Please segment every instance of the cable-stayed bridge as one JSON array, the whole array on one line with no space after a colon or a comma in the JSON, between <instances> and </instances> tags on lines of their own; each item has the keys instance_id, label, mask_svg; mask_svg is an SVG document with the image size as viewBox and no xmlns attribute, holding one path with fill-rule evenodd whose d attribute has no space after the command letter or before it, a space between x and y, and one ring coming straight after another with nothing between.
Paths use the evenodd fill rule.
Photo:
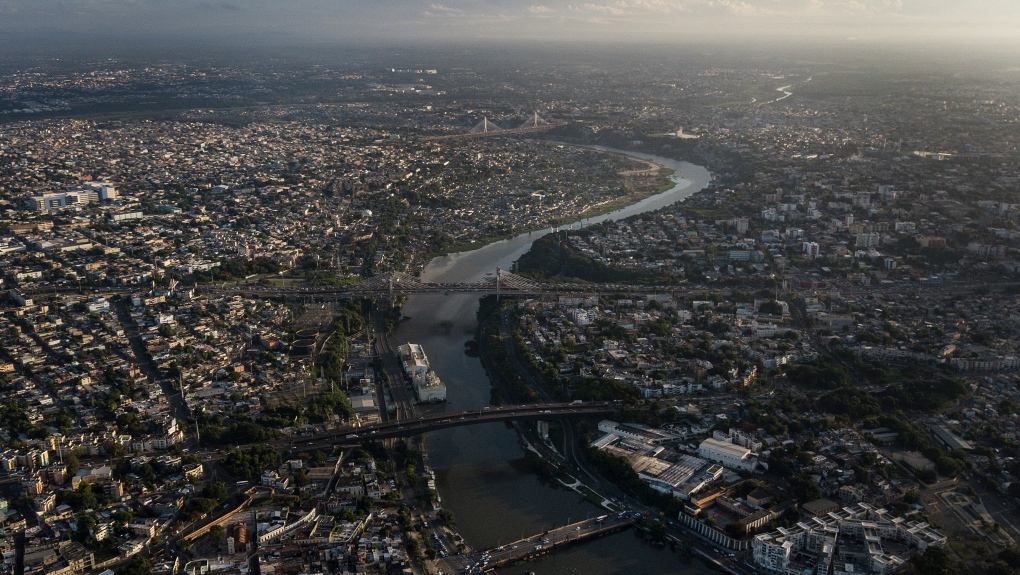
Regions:
<instances>
[{"instance_id":1,"label":"cable-stayed bridge","mask_svg":"<svg viewBox=\"0 0 1020 575\"><path fill-rule=\"evenodd\" d=\"M515 128L503 128L491 121L487 117L483 117L481 121L473 127L466 133L430 137L426 138L431 141L454 139L465 139L515 135L542 132L566 124L562 121L548 121L542 118L536 110L531 118L527 119Z\"/></svg>"}]
</instances>

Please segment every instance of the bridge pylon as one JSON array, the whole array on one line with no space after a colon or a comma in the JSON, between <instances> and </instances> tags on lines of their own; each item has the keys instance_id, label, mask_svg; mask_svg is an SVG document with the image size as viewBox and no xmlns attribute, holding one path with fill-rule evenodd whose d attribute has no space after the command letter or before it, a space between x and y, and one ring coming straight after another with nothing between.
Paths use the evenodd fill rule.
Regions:
<instances>
[{"instance_id":1,"label":"bridge pylon","mask_svg":"<svg viewBox=\"0 0 1020 575\"><path fill-rule=\"evenodd\" d=\"M539 116L537 109L531 118L524 120L518 127L518 129L533 129L541 127L548 126L549 122Z\"/></svg>"},{"instance_id":2,"label":"bridge pylon","mask_svg":"<svg viewBox=\"0 0 1020 575\"><path fill-rule=\"evenodd\" d=\"M505 131L504 129L494 123L488 121L487 117L483 116L483 120L473 127L469 132L472 134L486 134Z\"/></svg>"}]
</instances>

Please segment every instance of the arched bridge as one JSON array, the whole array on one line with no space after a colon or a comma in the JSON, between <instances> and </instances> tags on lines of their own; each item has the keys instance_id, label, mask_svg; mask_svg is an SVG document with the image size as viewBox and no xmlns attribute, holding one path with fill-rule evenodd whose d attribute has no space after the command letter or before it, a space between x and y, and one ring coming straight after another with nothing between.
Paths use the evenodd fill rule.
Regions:
<instances>
[{"instance_id":1,"label":"arched bridge","mask_svg":"<svg viewBox=\"0 0 1020 575\"><path fill-rule=\"evenodd\" d=\"M618 405L614 402L568 403L495 406L425 415L417 418L386 422L342 429L321 434L277 440L275 444L282 447L292 445L303 448L323 447L340 444L357 444L367 440L385 439L399 437L408 437L436 430L469 425L515 420L538 420L556 418L611 414L617 410Z\"/></svg>"}]
</instances>

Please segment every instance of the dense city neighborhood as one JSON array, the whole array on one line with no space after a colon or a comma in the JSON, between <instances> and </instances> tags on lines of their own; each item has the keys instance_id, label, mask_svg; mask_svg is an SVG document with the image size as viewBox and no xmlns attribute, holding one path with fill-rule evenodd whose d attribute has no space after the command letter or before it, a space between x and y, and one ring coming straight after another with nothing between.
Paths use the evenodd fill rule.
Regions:
<instances>
[{"instance_id":1,"label":"dense city neighborhood","mask_svg":"<svg viewBox=\"0 0 1020 575\"><path fill-rule=\"evenodd\" d=\"M1020 573L1020 347L1020 167L1016 153L1020 104L1015 77L904 77L764 61L744 66L706 56L603 63L605 74L566 64L505 70L485 58L457 66L377 54L343 63L278 66L256 60L227 66L106 60L71 67L38 61L0 75L0 502L0 574L481 573L531 559L536 573L554 550L633 527L647 553L665 548L671 564L744 574ZM528 479L583 500L571 519L541 517L518 536L474 534L450 461L425 434L468 425L471 412L495 414ZM515 237L531 237L504 271L494 256L484 270L495 282L445 280L427 267ZM679 190L691 191L679 201L616 219L613 211ZM470 318L440 316L444 302L470 302ZM468 391L459 361L489 377ZM873 82L866 94L848 90L848 76ZM435 341L455 337L456 362ZM514 405L553 410L516 418ZM434 429L400 431L430 416Z\"/></svg>"}]
</instances>

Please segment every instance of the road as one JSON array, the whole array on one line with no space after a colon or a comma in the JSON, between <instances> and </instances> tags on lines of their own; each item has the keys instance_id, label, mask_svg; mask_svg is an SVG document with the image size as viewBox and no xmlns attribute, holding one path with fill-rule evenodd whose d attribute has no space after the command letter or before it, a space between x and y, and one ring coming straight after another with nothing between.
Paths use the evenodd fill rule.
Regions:
<instances>
[{"instance_id":1,"label":"road","mask_svg":"<svg viewBox=\"0 0 1020 575\"><path fill-rule=\"evenodd\" d=\"M628 527L633 524L634 519L630 514L620 513L590 519L548 531L542 534L531 536L526 539L481 552L472 558L478 567L494 567L512 564L533 555L537 555L556 548L585 538L597 536Z\"/></svg>"},{"instance_id":2,"label":"road","mask_svg":"<svg viewBox=\"0 0 1020 575\"><path fill-rule=\"evenodd\" d=\"M150 380L159 384L170 405L171 412L178 421L185 422L190 416L190 411L181 395L166 379L162 378L155 364L151 359L141 338L141 334L135 321L130 317L127 307L127 300L121 297L121 301L112 302L131 346L135 357L134 365L143 371Z\"/></svg>"},{"instance_id":3,"label":"road","mask_svg":"<svg viewBox=\"0 0 1020 575\"><path fill-rule=\"evenodd\" d=\"M492 294L496 292L494 282L436 283L422 282L411 276L415 285L398 286L395 282L393 288L375 283L344 286L309 286L290 288L275 288L251 283L259 279L228 285L223 282L199 285L200 289L209 294L269 296L305 296L364 297L434 293L465 293ZM680 293L689 296L713 293L727 294L735 290L750 290L751 286L735 286L682 285L677 286L595 283L539 283L529 281L529 286L501 286L504 295L570 295L598 293ZM1020 282L952 281L939 286L916 283L901 283L885 286L859 286L828 277L822 279L831 287L799 290L804 292L821 291L853 296L915 294L921 292L929 292L956 295L981 290L1015 289L1020 286ZM24 288L18 291L28 296L37 295L79 294L88 295L125 295L138 291L139 287L79 287L47 285ZM785 278L792 283L805 276L798 269ZM374 278L366 278L366 283Z\"/></svg>"},{"instance_id":4,"label":"road","mask_svg":"<svg viewBox=\"0 0 1020 575\"><path fill-rule=\"evenodd\" d=\"M1020 541L1020 531L1014 522L1020 521L1020 517L1013 506L1007 505L1003 502L1001 494L988 488L983 481L976 478L972 473L968 472L969 483L978 495L985 508L999 524L1003 526L1009 536L1016 541Z\"/></svg>"},{"instance_id":5,"label":"road","mask_svg":"<svg viewBox=\"0 0 1020 575\"><path fill-rule=\"evenodd\" d=\"M392 400L396 403L395 420L401 420L413 419L416 415L415 403L408 390L404 380L402 368L397 357L396 351L389 341L383 319L379 314L373 314L371 325L373 326L373 341L376 354L380 359L387 374L387 382L389 386ZM381 402L383 382L380 377L378 394ZM389 421L388 413L383 413L383 422Z\"/></svg>"}]
</instances>

